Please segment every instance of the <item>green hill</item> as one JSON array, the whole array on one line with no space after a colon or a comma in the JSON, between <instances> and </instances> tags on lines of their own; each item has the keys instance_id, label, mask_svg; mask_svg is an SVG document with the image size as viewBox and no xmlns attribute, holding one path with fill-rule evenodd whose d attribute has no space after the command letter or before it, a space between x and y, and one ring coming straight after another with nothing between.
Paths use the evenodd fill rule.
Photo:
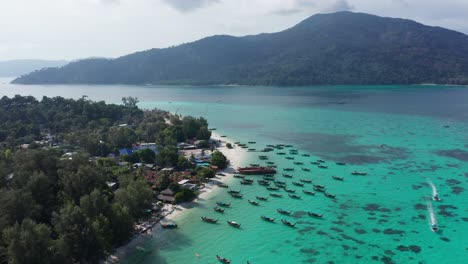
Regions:
<instances>
[{"instance_id":1,"label":"green hill","mask_svg":"<svg viewBox=\"0 0 468 264\"><path fill-rule=\"evenodd\" d=\"M206 38L190 43L163 49L155 49L139 52L114 59L89 59L71 63L63 67L44 69L17 78L13 83L32 84L47 83L51 84L66 83L110 84L118 83L129 84L235 84L258 85L303 85L326 84L404 84L429 83L468 84L468 35L438 27L426 26L410 20L380 17L368 14L348 12L339 13L314 15L291 28L277 33L238 37L219 35Z\"/></svg>"}]
</instances>

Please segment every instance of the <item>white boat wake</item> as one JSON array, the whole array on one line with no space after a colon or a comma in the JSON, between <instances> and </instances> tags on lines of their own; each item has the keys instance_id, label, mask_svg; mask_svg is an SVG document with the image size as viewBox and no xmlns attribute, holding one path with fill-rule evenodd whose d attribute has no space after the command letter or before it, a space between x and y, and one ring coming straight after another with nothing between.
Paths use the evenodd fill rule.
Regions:
<instances>
[{"instance_id":1,"label":"white boat wake","mask_svg":"<svg viewBox=\"0 0 468 264\"><path fill-rule=\"evenodd\" d=\"M430 186L431 186L432 190L432 199L435 201L439 201L441 200L436 187L432 181L428 178L427 177L427 181Z\"/></svg>"},{"instance_id":2,"label":"white boat wake","mask_svg":"<svg viewBox=\"0 0 468 264\"><path fill-rule=\"evenodd\" d=\"M427 207L429 215L429 223L432 231L437 232L439 229L437 220L436 215L433 208L432 203L429 201L427 201Z\"/></svg>"}]
</instances>

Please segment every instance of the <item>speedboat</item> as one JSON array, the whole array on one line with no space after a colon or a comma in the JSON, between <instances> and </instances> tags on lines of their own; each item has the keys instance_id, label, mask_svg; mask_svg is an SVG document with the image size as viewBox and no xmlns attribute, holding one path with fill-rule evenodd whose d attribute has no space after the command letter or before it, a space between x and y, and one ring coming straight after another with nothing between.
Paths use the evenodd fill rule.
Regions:
<instances>
[{"instance_id":1,"label":"speedboat","mask_svg":"<svg viewBox=\"0 0 468 264\"><path fill-rule=\"evenodd\" d=\"M241 226L240 224L232 220L228 220L227 223L232 226L238 228Z\"/></svg>"},{"instance_id":2,"label":"speedboat","mask_svg":"<svg viewBox=\"0 0 468 264\"><path fill-rule=\"evenodd\" d=\"M231 263L231 260L230 260L226 258L224 258L218 255L216 255L216 256L218 260L219 261L223 263Z\"/></svg>"}]
</instances>

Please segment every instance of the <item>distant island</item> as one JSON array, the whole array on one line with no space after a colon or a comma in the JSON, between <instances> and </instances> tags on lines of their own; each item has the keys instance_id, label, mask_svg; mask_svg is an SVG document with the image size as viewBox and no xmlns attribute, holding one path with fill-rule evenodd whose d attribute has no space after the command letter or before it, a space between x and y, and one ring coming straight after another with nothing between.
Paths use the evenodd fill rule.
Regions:
<instances>
[{"instance_id":1,"label":"distant island","mask_svg":"<svg viewBox=\"0 0 468 264\"><path fill-rule=\"evenodd\" d=\"M61 60L39 60L23 59L21 60L16 60L0 61L0 77L16 77L38 70L45 68L56 67L60 67L66 65L69 61Z\"/></svg>"},{"instance_id":2,"label":"distant island","mask_svg":"<svg viewBox=\"0 0 468 264\"><path fill-rule=\"evenodd\" d=\"M155 49L139 52L114 59L89 59L73 62L63 67L42 69L17 78L11 83L22 84L175 84L198 85L226 85L230 84L253 85L292 85L385 84L414 84L427 83L450 84L468 84L468 36L458 32L438 27L427 26L410 20L384 17L347 11L328 14L318 14L310 17L291 28L276 33L237 37L222 35L209 37L190 43L163 49Z\"/></svg>"}]
</instances>

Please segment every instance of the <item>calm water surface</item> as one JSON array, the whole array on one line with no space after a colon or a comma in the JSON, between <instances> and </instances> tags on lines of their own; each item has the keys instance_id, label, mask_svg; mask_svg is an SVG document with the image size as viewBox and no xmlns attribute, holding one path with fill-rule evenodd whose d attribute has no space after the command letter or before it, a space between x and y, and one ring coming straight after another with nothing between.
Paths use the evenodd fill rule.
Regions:
<instances>
[{"instance_id":1,"label":"calm water surface","mask_svg":"<svg viewBox=\"0 0 468 264\"><path fill-rule=\"evenodd\" d=\"M126 86L122 85L102 86L25 86L8 84L8 79L0 79L0 92L5 95L59 96L77 98L86 95L91 99L118 103L123 96L137 96L143 108L159 108L186 115L203 116L221 133L236 141L257 141L251 147L261 149L267 144L291 144L300 151L294 160L288 160L274 152L268 153L269 159L278 165L278 178L284 181L302 197L298 200L289 198L284 190L282 199L271 197L257 207L246 202L258 195L268 196L269 191L255 183L251 186L241 186L236 179L230 184L233 189L241 189L245 199L234 200L221 189L182 215L178 222L180 229L162 231L133 251L124 263L218 263L214 256L218 254L231 258L233 263L315 263L468 263L468 89L468 88L440 86L400 86L266 87L190 87L168 86ZM300 178L312 179L315 183L325 185L329 192L337 195L337 199L330 199L318 193L314 197L303 194L302 189L312 190L311 183L301 187L290 184ZM429 225L428 203L432 205L441 230L438 234L431 231ZM219 200L232 202L232 208L226 210L225 215L217 215L212 209ZM439 203L430 200L432 190L428 183L429 178L436 186L442 199ZM204 215L219 218L220 224L212 225L201 222L199 217ZM294 178L288 179L280 176L284 167L295 167ZM320 158L326 160L329 169L321 169L309 162ZM249 153L245 163L262 163L258 158L259 153ZM235 229L224 223L231 218L243 224L241 229ZM297 223L296 228L290 228L280 223L280 217ZM276 211L277 207L295 212L290 216L281 216ZM307 215L308 210L325 214L322 220ZM277 223L268 223L261 220L260 215L275 217ZM349 173L355 170L367 171L369 176L354 176ZM343 182L332 180L331 175L345 177ZM346 162L347 166L337 166L335 161ZM294 165L293 161L301 161L305 165ZM302 171L302 167L310 168L310 172Z\"/></svg>"}]
</instances>

